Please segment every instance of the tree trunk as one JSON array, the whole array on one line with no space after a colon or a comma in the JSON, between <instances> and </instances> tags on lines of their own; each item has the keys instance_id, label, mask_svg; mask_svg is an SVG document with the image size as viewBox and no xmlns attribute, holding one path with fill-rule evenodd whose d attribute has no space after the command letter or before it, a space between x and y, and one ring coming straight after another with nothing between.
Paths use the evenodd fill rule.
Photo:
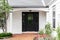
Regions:
<instances>
[{"instance_id":1,"label":"tree trunk","mask_svg":"<svg viewBox=\"0 0 60 40\"><path fill-rule=\"evenodd\" d=\"M5 13L5 17L4 22L5 20L4 25L4 30L5 28L4 32L7 32L7 13L3 12Z\"/></svg>"},{"instance_id":2,"label":"tree trunk","mask_svg":"<svg viewBox=\"0 0 60 40\"><path fill-rule=\"evenodd\" d=\"M7 32L7 13L5 13L6 17L5 15L5 32Z\"/></svg>"}]
</instances>

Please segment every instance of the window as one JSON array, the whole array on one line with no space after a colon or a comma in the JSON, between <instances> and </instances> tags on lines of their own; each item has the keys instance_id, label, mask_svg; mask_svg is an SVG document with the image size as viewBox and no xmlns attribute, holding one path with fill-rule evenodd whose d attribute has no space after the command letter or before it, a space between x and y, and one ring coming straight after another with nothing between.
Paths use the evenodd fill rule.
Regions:
<instances>
[{"instance_id":1,"label":"window","mask_svg":"<svg viewBox=\"0 0 60 40\"><path fill-rule=\"evenodd\" d=\"M56 21L55 14L55 4L53 7L53 28L55 28L55 19Z\"/></svg>"}]
</instances>

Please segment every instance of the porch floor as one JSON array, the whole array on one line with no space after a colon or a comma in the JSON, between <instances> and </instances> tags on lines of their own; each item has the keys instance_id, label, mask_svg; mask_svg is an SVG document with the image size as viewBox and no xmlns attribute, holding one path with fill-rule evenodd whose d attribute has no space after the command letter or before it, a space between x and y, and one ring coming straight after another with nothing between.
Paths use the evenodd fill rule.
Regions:
<instances>
[{"instance_id":1,"label":"porch floor","mask_svg":"<svg viewBox=\"0 0 60 40\"><path fill-rule=\"evenodd\" d=\"M17 34L12 36L14 37L6 39L7 40L33 40L34 38L37 34L38 33L25 33L21 34Z\"/></svg>"}]
</instances>

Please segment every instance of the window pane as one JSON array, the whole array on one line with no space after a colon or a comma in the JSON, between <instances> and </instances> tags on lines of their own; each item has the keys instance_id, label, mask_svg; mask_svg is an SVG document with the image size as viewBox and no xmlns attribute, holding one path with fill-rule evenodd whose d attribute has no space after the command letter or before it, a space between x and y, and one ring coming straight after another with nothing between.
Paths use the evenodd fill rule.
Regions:
<instances>
[{"instance_id":1,"label":"window pane","mask_svg":"<svg viewBox=\"0 0 60 40\"><path fill-rule=\"evenodd\" d=\"M55 19L53 19L53 28L55 28Z\"/></svg>"},{"instance_id":2,"label":"window pane","mask_svg":"<svg viewBox=\"0 0 60 40\"><path fill-rule=\"evenodd\" d=\"M55 28L55 19L56 21L55 16L55 4L53 7L53 17L52 15L53 19L52 18L53 21L53 28Z\"/></svg>"}]
</instances>

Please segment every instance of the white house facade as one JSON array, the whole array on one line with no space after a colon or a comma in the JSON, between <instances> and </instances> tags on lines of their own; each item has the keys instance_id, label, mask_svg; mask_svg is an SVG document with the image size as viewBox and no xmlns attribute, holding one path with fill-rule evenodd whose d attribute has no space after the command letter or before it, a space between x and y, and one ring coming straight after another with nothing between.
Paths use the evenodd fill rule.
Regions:
<instances>
[{"instance_id":1,"label":"white house facade","mask_svg":"<svg viewBox=\"0 0 60 40\"><path fill-rule=\"evenodd\" d=\"M9 0L10 5L12 5L13 6L13 10L9 13L9 16L7 20L7 32L10 32L14 34L20 34L25 32L26 33L26 32L38 32L39 30L44 29L47 22L49 22L51 24L51 27L53 27L53 28L57 28L60 23L60 1L59 0L55 0L55 1L54 0L49 0L47 1L45 0L45 3L44 0L39 2L39 1L35 1L35 2L33 1L28 4L27 4L28 2L23 2L22 0L20 5L20 2L14 4L13 2ZM36 5L33 4L30 4L30 3L33 3L34 2ZM49 5L49 7L45 7L46 5ZM17 2L17 1L13 0L14 2ZM30 21L29 21L29 17L30 17ZM18 7L14 6L17 5ZM28 7L27 5L29 5ZM41 5L40 7L39 5ZM44 5L43 7L42 5ZM0 31L1 33L2 31ZM24 0L27 1L27 0ZM26 3L24 4L24 3ZM47 4L47 3L49 3ZM31 6L31 5L33 5ZM19 6L21 6L19 7ZM29 16L29 15L31 15ZM36 15L34 16L34 15ZM11 3L10 2L11 2ZM36 2L36 3L35 3ZM23 3L23 4L22 3ZM40 4L39 4L40 3ZM38 5L37 4L38 4ZM23 7L22 7L23 6ZM27 6L27 7L26 6ZM27 28L28 28L28 29ZM1 30L1 29L0 30Z\"/></svg>"}]
</instances>

